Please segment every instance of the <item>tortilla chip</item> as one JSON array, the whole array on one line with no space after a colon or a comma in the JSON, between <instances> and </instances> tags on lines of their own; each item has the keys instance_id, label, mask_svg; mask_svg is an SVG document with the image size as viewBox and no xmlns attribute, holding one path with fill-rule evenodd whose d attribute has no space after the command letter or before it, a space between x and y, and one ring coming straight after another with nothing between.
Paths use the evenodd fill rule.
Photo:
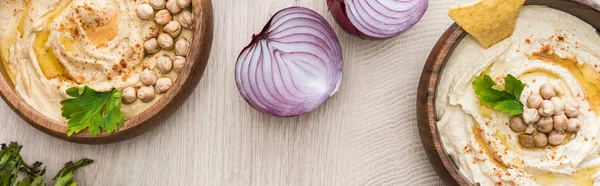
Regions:
<instances>
[{"instance_id":1,"label":"tortilla chip","mask_svg":"<svg viewBox=\"0 0 600 186\"><path fill-rule=\"evenodd\" d=\"M511 36L515 29L518 16L521 8L526 0L479 0L479 1L469 5L456 6L450 7L449 16L468 33L477 39L481 46L487 49L491 46Z\"/></svg>"}]
</instances>

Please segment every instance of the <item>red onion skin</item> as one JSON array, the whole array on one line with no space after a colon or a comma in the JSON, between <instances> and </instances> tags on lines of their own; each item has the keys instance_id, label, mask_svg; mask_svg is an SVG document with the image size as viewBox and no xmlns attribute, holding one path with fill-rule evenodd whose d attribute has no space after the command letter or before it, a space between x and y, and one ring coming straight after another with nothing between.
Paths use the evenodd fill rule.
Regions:
<instances>
[{"instance_id":1,"label":"red onion skin","mask_svg":"<svg viewBox=\"0 0 600 186\"><path fill-rule=\"evenodd\" d=\"M328 6L331 13L334 19L343 30L350 35L357 36L363 39L374 40L382 40L391 38L399 35L404 32L401 32L395 35L388 37L373 37L363 33L355 27L347 16L345 0L327 0ZM420 15L419 20L423 17L424 12ZM410 30L409 28L404 31ZM409 26L413 27L414 25Z\"/></svg>"},{"instance_id":2,"label":"red onion skin","mask_svg":"<svg viewBox=\"0 0 600 186\"><path fill-rule=\"evenodd\" d=\"M236 84L246 102L255 109L263 113L280 117L293 117L301 115L312 111L317 108L337 92L341 83L342 73L341 75L342 59L341 47L337 36L329 24L319 15L322 20L328 27L327 29L332 33L336 44L337 51L339 51L339 59L340 57L339 66L339 79L336 86L335 84L334 90L330 93L329 97L325 99L316 107L311 110L307 110L303 112L293 114L285 113L280 113L271 109L273 108L262 108L255 103L261 100L252 100L248 94L253 92L246 92L242 91L243 87L240 81L238 81L236 76ZM244 54L247 50L251 50L256 47L256 43L263 39L269 39L269 31L276 15L289 9L298 8L307 10L312 12L318 15L319 14L309 9L304 8L300 7L292 7L281 10L273 15L264 27L261 32L252 35L252 40L248 46L244 47L244 49L240 52L236 66L236 71L235 73L238 77L237 68L240 62L240 59Z\"/></svg>"}]
</instances>

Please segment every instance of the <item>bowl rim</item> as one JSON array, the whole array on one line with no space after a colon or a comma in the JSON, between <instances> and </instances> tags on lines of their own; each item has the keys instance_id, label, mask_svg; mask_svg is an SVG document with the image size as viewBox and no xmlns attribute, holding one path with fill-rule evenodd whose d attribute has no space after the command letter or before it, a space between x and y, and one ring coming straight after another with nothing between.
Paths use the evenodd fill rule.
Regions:
<instances>
[{"instance_id":1,"label":"bowl rim","mask_svg":"<svg viewBox=\"0 0 600 186\"><path fill-rule=\"evenodd\" d=\"M174 114L177 109L183 104L196 88L206 68L212 45L213 35L213 13L212 0L192 0L192 11L195 18L193 32L203 34L195 34L191 44L191 48L186 59L186 63L178 78L173 83L172 87L155 103L144 111L126 120L123 126L111 134L102 133L97 136L93 136L86 131L68 137L66 133L67 124L52 119L42 114L34 109L21 98L15 90L12 82L8 79L3 65L0 65L1 76L0 77L0 96L14 112L33 127L45 133L63 140L77 143L90 144L104 144L116 142L132 138L150 130Z\"/></svg>"},{"instance_id":2,"label":"bowl rim","mask_svg":"<svg viewBox=\"0 0 600 186\"><path fill-rule=\"evenodd\" d=\"M456 165L446 152L444 146L438 133L435 103L438 83L446 63L456 47L467 34L462 28L454 22L443 34L432 49L421 74L418 90L416 106L418 111L417 116L417 123L421 140L429 160L431 164L444 183L451 185L472 185L472 183L461 173ZM591 25L598 30L600 30L600 20L583 16L589 14L595 14L600 15L600 4L590 0L526 0L525 5L544 5L570 14L575 16Z\"/></svg>"}]
</instances>

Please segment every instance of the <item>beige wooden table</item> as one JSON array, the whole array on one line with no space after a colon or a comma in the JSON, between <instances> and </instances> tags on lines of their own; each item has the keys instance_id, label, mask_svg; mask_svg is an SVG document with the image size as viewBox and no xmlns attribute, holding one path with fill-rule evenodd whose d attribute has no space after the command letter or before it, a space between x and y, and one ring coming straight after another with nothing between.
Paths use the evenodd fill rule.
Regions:
<instances>
[{"instance_id":1,"label":"beige wooden table","mask_svg":"<svg viewBox=\"0 0 600 186\"><path fill-rule=\"evenodd\" d=\"M425 16L416 26L402 36L383 41L366 41L351 37L340 29L327 11L326 0L213 0L215 11L215 35L211 58L204 77L192 96L173 117L152 131L134 139L116 144L94 146L75 144L58 140L40 132L26 124L2 102L0 106L0 142L18 141L25 146L23 153L28 161L41 160L49 167L48 181L57 172L64 162L85 157L96 159L96 163L76 173L81 185L133 186L204 185L438 185L442 183L428 162L417 131L415 106L418 80L426 58L437 39L452 22L447 16L447 10L451 5L472 1L468 0L432 0ZM339 37L344 53L344 78L339 92L316 111L296 118L278 118L265 115L254 110L240 97L234 81L234 64L241 49L249 43L252 34L259 32L271 16L279 10L294 5L309 7L324 16L332 25Z\"/></svg>"}]
</instances>

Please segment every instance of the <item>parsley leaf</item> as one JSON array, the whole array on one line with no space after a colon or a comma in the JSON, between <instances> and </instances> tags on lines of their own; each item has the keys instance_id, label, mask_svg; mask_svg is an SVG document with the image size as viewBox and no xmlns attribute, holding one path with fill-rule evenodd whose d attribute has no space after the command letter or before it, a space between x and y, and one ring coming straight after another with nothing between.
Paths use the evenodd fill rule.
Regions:
<instances>
[{"instance_id":1,"label":"parsley leaf","mask_svg":"<svg viewBox=\"0 0 600 186\"><path fill-rule=\"evenodd\" d=\"M475 93L479 96L480 100L480 102L484 104L492 107L496 106L497 102L499 102L503 100L506 100L511 98L510 94L504 91L498 90L499 89L491 78L490 76L486 75L482 78L483 77L476 77L472 85L475 90Z\"/></svg>"},{"instance_id":2,"label":"parsley leaf","mask_svg":"<svg viewBox=\"0 0 600 186\"><path fill-rule=\"evenodd\" d=\"M489 106L496 110L510 114L512 116L518 115L523 113L523 104L519 100L522 92L525 86L521 81L517 79L513 76L509 74L504 80L506 85L503 87L498 87L491 77L489 75L485 75L482 77L476 77L472 84L476 95L479 97L481 104Z\"/></svg>"},{"instance_id":3,"label":"parsley leaf","mask_svg":"<svg viewBox=\"0 0 600 186\"><path fill-rule=\"evenodd\" d=\"M121 106L121 98L122 92L118 90L114 90L109 92L98 92L86 86L84 87L74 87L67 89L66 93L73 98L61 101L62 109L61 107L62 116L69 120L67 132L68 136L81 131L87 128L90 134L97 135L104 131L110 134L118 129L119 126L123 126L124 122L124 118L120 110Z\"/></svg>"},{"instance_id":4,"label":"parsley leaf","mask_svg":"<svg viewBox=\"0 0 600 186\"><path fill-rule=\"evenodd\" d=\"M505 79L506 86L505 87L505 91L509 93L517 100L519 99L522 92L525 86L521 81L517 79L513 76L509 74Z\"/></svg>"},{"instance_id":5,"label":"parsley leaf","mask_svg":"<svg viewBox=\"0 0 600 186\"><path fill-rule=\"evenodd\" d=\"M515 100L505 100L498 102L494 108L496 110L498 110L509 113L511 116L518 115L523 113L523 105L519 102Z\"/></svg>"}]
</instances>

